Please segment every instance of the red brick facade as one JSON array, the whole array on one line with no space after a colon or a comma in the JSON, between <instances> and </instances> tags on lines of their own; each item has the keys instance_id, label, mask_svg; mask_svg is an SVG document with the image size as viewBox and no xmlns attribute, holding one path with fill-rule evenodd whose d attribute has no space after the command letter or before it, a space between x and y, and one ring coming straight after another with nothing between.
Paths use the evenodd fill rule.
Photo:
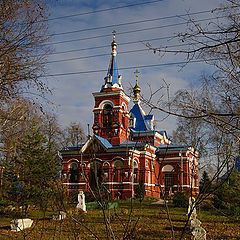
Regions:
<instances>
[{"instance_id":1,"label":"red brick facade","mask_svg":"<svg viewBox=\"0 0 240 240\"><path fill-rule=\"evenodd\" d=\"M72 146L60 151L63 159L63 167L62 174L63 184L68 188L68 194L82 190L87 191L99 184L104 185L114 197L121 198L134 197L139 180L143 180L145 187L145 193L147 196L160 197L164 194L176 193L178 191L191 192L194 194L198 192L198 171L197 152L192 147L171 145L165 131L156 131L153 126L154 120L153 115L146 115L140 105L139 94L141 90L137 81L133 91L135 95L133 108L129 111L129 99L124 92L121 83L121 78L115 65L116 57L116 45L114 37L112 45L112 56L105 83L100 92L94 93L95 103L93 111L94 117L93 131L94 135L88 139L86 143L80 146Z\"/></svg>"}]
</instances>

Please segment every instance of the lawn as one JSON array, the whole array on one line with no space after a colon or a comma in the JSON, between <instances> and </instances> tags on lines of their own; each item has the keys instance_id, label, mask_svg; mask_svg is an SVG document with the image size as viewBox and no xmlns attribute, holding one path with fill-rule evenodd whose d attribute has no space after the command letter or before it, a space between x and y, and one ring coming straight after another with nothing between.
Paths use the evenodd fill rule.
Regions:
<instances>
[{"instance_id":1,"label":"lawn","mask_svg":"<svg viewBox=\"0 0 240 240\"><path fill-rule=\"evenodd\" d=\"M38 210L32 210L29 216L34 220L34 224L32 228L18 233L11 232L9 228L9 223L13 216L5 214L0 215L0 239L62 239L106 239L106 232L102 210L88 210L86 214L73 208L69 208L67 218L61 221L56 221L52 220L52 212L48 211L44 219ZM119 208L106 211L106 214L110 214L111 227L115 235L116 239L122 239L127 228L129 234L135 237L131 239L171 239L171 231L165 208L161 205L152 204L152 200L145 200L141 205L135 199L132 203L133 207L131 211L131 200L120 201ZM198 217L201 221L203 226L207 232L207 239L232 239L230 240L240 239L239 221L234 220L221 215L211 210L205 211L201 209L198 212ZM179 208L174 208L170 203L169 208L176 238L179 239L182 230L185 224L187 209ZM191 239L190 231L188 226L184 239Z\"/></svg>"}]
</instances>

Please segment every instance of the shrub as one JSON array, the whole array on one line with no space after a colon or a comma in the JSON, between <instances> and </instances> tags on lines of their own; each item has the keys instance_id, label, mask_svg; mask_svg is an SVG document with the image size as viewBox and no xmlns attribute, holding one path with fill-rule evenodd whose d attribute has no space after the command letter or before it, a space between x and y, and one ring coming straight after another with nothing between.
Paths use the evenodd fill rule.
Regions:
<instances>
[{"instance_id":1,"label":"shrub","mask_svg":"<svg viewBox=\"0 0 240 240\"><path fill-rule=\"evenodd\" d=\"M230 215L240 215L240 187L239 189L240 183L240 173L234 170L231 174L228 181L220 185L216 192L215 191L213 202L215 207Z\"/></svg>"}]
</instances>

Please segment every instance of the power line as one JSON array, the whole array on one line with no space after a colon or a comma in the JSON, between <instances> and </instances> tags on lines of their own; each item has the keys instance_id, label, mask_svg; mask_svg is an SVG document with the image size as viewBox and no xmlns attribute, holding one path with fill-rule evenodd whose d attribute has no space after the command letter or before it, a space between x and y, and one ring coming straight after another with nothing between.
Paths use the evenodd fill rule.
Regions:
<instances>
[{"instance_id":1,"label":"power line","mask_svg":"<svg viewBox=\"0 0 240 240\"><path fill-rule=\"evenodd\" d=\"M159 67L164 66L179 65L191 63L195 63L206 62L203 60L191 60L193 61L188 61L174 62L158 64L142 65L137 66L123 67L118 69L120 70L124 70L135 69L146 68ZM96 70L82 71L74 72L64 73L50 74L42 76L40 77L53 77L60 76L77 75L83 74L98 73L107 71L106 69L102 69L100 70ZM218 60L220 59L208 59L208 61L211 61Z\"/></svg>"},{"instance_id":2,"label":"power line","mask_svg":"<svg viewBox=\"0 0 240 240\"><path fill-rule=\"evenodd\" d=\"M109 43L108 45L95 46L91 47L76 49L68 50L64 51L60 51L49 54L48 53L49 57L51 55L63 54L67 53L76 52L82 51L95 49L108 48L110 47ZM175 36L166 36L164 37L160 37L156 38L146 39L135 41L122 42L118 43L118 46L127 45L138 43L150 42L155 41L169 39L171 39ZM176 44L175 46L177 46Z\"/></svg>"},{"instance_id":3,"label":"power line","mask_svg":"<svg viewBox=\"0 0 240 240\"><path fill-rule=\"evenodd\" d=\"M188 23L190 22L181 22L183 23L179 23L164 25L155 27L151 27L139 29L129 31L119 32L118 31L118 35L122 35L132 33L138 32L151 30L164 28L169 27L178 26L183 25ZM65 43L77 41L87 40L99 38L105 37L112 36L112 34L107 34L103 35L99 35L90 37L86 37L77 39L67 40L56 42L44 44L47 45L53 45ZM215 17L213 18L209 18L198 20L195 22L200 22L212 20L217 19L224 18L222 17Z\"/></svg>"},{"instance_id":4,"label":"power line","mask_svg":"<svg viewBox=\"0 0 240 240\"><path fill-rule=\"evenodd\" d=\"M111 54L107 53L105 54L100 54L87 56L79 57L65 59L61 59L57 60L48 61L45 63L53 63L66 61L70 61L84 59L97 57L108 56ZM149 49L145 49L147 48L144 49L132 50L120 52L117 53L120 54L132 53L136 52L149 51Z\"/></svg>"},{"instance_id":5,"label":"power line","mask_svg":"<svg viewBox=\"0 0 240 240\"><path fill-rule=\"evenodd\" d=\"M47 36L52 36L65 35L75 33L83 32L87 31L96 30L113 27L116 27L130 25L141 23L144 23L156 21L169 19L174 18L179 18L187 16L199 15L200 14L212 12L211 10L204 10L206 11L202 11L190 13L177 15L168 16L156 18L142 20L130 22L123 23L117 24L108 25L104 26L90 28L80 29L72 31L63 32L50 34Z\"/></svg>"},{"instance_id":6,"label":"power line","mask_svg":"<svg viewBox=\"0 0 240 240\"><path fill-rule=\"evenodd\" d=\"M108 11L121 9L124 8L137 6L141 5L145 5L160 2L164 0L155 0L153 1L144 2L140 3L132 4L121 6L109 8L97 10L93 11L85 12L77 14L74 14L62 16L58 17L50 18L47 20L50 21L61 19L74 17L78 16L82 16L86 15L91 14L102 12ZM239 8L239 6L238 5L232 6L223 7L219 8L216 8L212 10L210 10L211 12L218 11L223 11L227 9L234 8Z\"/></svg>"},{"instance_id":7,"label":"power line","mask_svg":"<svg viewBox=\"0 0 240 240\"><path fill-rule=\"evenodd\" d=\"M52 60L45 62L48 63L54 63L68 61L78 60L91 58L107 56L110 56L110 53L107 53L103 54L99 54L86 56L78 57L68 58L64 59ZM152 51L154 49L145 48L143 49L130 50L126 51L118 52L118 55L121 54L135 53L136 52ZM165 48L165 50L167 49L177 47L189 46L188 42L183 44L179 44L164 46L163 48L163 53ZM192 46L194 45L198 45L201 43L194 43L190 45ZM204 43L212 43L215 41L208 41ZM182 48L181 51L184 51ZM187 51L186 49L185 51Z\"/></svg>"},{"instance_id":8,"label":"power line","mask_svg":"<svg viewBox=\"0 0 240 240\"><path fill-rule=\"evenodd\" d=\"M160 2L164 0L154 0L152 1L145 2L132 4L121 6L115 7L102 9L93 11L86 12L75 14L67 15L59 17L51 18L48 19L48 21L58 20L61 19L74 17L88 15L88 14L92 14L96 13L103 12L125 8L137 6L150 4Z\"/></svg>"},{"instance_id":9,"label":"power line","mask_svg":"<svg viewBox=\"0 0 240 240\"><path fill-rule=\"evenodd\" d=\"M108 45L104 45L100 46L90 47L78 49L69 50L65 51L61 51L49 54L49 55L62 54L73 52L83 51L93 49L105 48L110 47L109 43ZM122 43L118 43L118 46L133 44L137 43L141 43L151 41L161 40L173 38L173 36L164 36L166 37L161 37L157 38L147 39L135 41L124 42Z\"/></svg>"}]
</instances>

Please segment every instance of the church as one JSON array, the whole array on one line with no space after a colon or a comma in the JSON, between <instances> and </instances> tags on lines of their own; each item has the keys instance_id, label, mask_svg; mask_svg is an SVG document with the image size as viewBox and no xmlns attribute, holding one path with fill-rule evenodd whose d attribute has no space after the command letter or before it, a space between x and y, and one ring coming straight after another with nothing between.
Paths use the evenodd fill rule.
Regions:
<instances>
[{"instance_id":1,"label":"church","mask_svg":"<svg viewBox=\"0 0 240 240\"><path fill-rule=\"evenodd\" d=\"M140 95L141 89L138 83L138 76L136 70L136 84L133 90L134 95L133 100L133 107L129 110L129 103L131 99L125 94L122 84L122 76L119 74L117 64L117 45L114 32L113 40L111 45L112 49L110 63L106 76L99 92L92 93L96 103L93 108L94 122L92 127L93 133L84 144L67 147L60 151L62 158L62 180L67 189L67 195L81 191L88 192L97 187L102 186L107 189L113 198L121 199L134 197L139 183L145 187L145 195L159 198L165 195L171 195L179 191L190 193L194 195L198 193L198 152L190 146L173 145L168 138L166 131L159 131L154 128L154 116L150 114L146 114L141 106Z\"/></svg>"}]
</instances>

